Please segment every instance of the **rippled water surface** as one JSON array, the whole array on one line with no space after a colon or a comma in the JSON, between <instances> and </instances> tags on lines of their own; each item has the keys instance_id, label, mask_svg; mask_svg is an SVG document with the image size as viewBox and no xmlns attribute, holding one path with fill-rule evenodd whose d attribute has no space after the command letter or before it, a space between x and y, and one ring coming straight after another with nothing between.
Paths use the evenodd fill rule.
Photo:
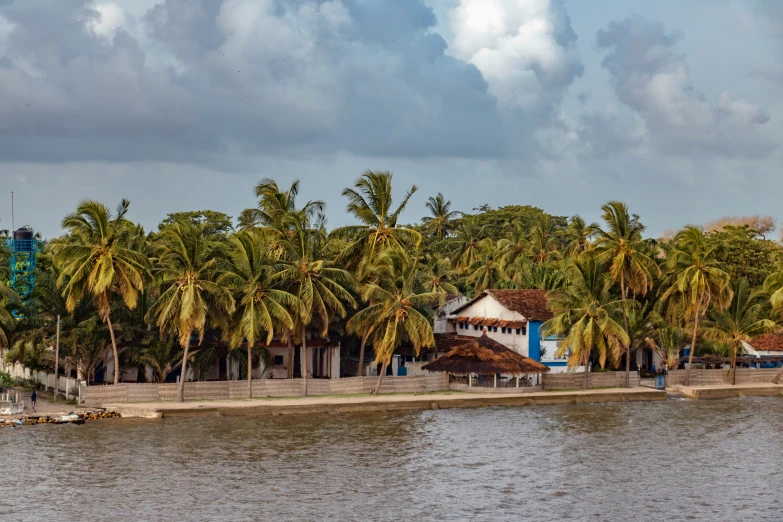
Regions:
<instances>
[{"instance_id":1,"label":"rippled water surface","mask_svg":"<svg viewBox=\"0 0 783 522\"><path fill-rule=\"evenodd\" d=\"M774 398L746 398L711 402L681 401L427 411L423 412L282 417L217 417L183 418L158 421L106 420L79 426L42 426L0 430L0 520L100 520L121 519L154 520L635 520L783 520L781 461L783 454L783 400Z\"/></svg>"}]
</instances>

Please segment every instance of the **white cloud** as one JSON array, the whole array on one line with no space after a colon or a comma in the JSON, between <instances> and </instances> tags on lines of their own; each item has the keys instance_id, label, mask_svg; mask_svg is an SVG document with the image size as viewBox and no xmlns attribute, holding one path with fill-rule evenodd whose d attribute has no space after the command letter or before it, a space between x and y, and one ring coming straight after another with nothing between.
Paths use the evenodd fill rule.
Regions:
<instances>
[{"instance_id":1,"label":"white cloud","mask_svg":"<svg viewBox=\"0 0 783 522\"><path fill-rule=\"evenodd\" d=\"M93 17L86 21L87 28L96 36L109 39L113 37L117 29L125 25L126 21L123 9L117 4L113 2L103 3L97 4L92 8L98 13L98 17Z\"/></svg>"},{"instance_id":2,"label":"white cloud","mask_svg":"<svg viewBox=\"0 0 783 522\"><path fill-rule=\"evenodd\" d=\"M611 75L614 90L619 100L634 111L644 121L652 143L659 151L679 155L699 153L754 157L768 155L774 148L773 144L760 133L761 128L770 118L762 108L722 92L713 105L693 84L685 56L676 53L675 48L680 39L680 33L667 32L662 24L637 15L610 24L607 29L599 31L597 39L598 47L608 52L602 63Z\"/></svg>"},{"instance_id":3,"label":"white cloud","mask_svg":"<svg viewBox=\"0 0 783 522\"><path fill-rule=\"evenodd\" d=\"M451 52L460 59L476 65L489 83L490 90L499 100L501 107L516 106L530 112L559 99L562 91L582 74L583 66L575 46L576 37L564 8L558 0L461 0L449 13L453 39Z\"/></svg>"}]
</instances>

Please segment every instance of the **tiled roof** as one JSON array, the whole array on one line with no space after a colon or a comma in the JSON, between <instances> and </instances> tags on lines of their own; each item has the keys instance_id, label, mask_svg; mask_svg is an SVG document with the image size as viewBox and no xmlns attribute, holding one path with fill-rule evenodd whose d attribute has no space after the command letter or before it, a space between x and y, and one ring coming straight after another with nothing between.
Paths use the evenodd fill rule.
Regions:
<instances>
[{"instance_id":1,"label":"tiled roof","mask_svg":"<svg viewBox=\"0 0 783 522\"><path fill-rule=\"evenodd\" d=\"M752 339L748 344L758 351L778 351L783 352L783 334L772 333L759 336Z\"/></svg>"},{"instance_id":2,"label":"tiled roof","mask_svg":"<svg viewBox=\"0 0 783 522\"><path fill-rule=\"evenodd\" d=\"M490 295L495 298L508 309L519 313L525 317L528 321L545 321L553 317L553 315L548 306L546 295L546 290L529 289L517 290L495 289L486 290L470 301L458 309L453 312L456 313L466 308L486 295Z\"/></svg>"}]
</instances>

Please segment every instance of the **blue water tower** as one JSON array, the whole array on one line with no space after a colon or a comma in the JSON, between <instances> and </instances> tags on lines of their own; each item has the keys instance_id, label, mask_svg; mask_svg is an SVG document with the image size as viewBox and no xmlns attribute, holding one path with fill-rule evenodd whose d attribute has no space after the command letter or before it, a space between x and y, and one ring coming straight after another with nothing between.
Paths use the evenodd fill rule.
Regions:
<instances>
[{"instance_id":1,"label":"blue water tower","mask_svg":"<svg viewBox=\"0 0 783 522\"><path fill-rule=\"evenodd\" d=\"M33 229L29 225L13 231L12 239L7 241L10 252L9 259L10 285L20 297L23 302L27 302L36 284L37 254L42 251L42 242L36 239Z\"/></svg>"}]
</instances>

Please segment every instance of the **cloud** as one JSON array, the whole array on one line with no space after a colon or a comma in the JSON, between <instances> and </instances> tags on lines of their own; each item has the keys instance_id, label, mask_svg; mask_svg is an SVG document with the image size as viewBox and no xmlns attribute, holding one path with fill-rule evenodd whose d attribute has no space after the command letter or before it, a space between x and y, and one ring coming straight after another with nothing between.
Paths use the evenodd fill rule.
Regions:
<instances>
[{"instance_id":1,"label":"cloud","mask_svg":"<svg viewBox=\"0 0 783 522\"><path fill-rule=\"evenodd\" d=\"M111 38L115 35L118 28L122 27L126 23L124 13L120 6L115 3L108 2L95 5L94 10L97 14L89 17L85 23L86 27L97 36L107 38Z\"/></svg>"},{"instance_id":2,"label":"cloud","mask_svg":"<svg viewBox=\"0 0 783 522\"><path fill-rule=\"evenodd\" d=\"M576 47L577 38L565 9L559 0L461 0L450 12L450 20L454 35L452 51L457 58L477 66L489 83L490 90L498 99L503 109L519 108L528 113L549 113L560 101L564 91L578 77L582 75L584 67Z\"/></svg>"},{"instance_id":3,"label":"cloud","mask_svg":"<svg viewBox=\"0 0 783 522\"><path fill-rule=\"evenodd\" d=\"M354 154L408 157L434 156L497 157L510 150L506 130L486 81L477 67L447 54L447 43L432 29L436 21L432 11L420 0L369 2L357 0L165 0L145 13L137 30L145 35L144 46L125 29L129 19L116 2L93 4L83 0L41 0L0 6L0 14L10 26L0 58L0 155L8 161L224 161L236 154L299 155L343 151Z\"/></svg>"},{"instance_id":4,"label":"cloud","mask_svg":"<svg viewBox=\"0 0 783 522\"><path fill-rule=\"evenodd\" d=\"M610 73L614 90L619 100L633 110L644 121L651 145L660 152L676 155L702 154L752 158L768 156L774 149L774 144L761 133L762 127L769 119L767 113L760 107L732 97L729 93L721 92L714 104L710 104L704 95L692 85L686 57L675 50L682 34L667 31L662 24L637 15L610 24L608 28L597 33L597 46L606 52L602 64Z\"/></svg>"}]
</instances>

